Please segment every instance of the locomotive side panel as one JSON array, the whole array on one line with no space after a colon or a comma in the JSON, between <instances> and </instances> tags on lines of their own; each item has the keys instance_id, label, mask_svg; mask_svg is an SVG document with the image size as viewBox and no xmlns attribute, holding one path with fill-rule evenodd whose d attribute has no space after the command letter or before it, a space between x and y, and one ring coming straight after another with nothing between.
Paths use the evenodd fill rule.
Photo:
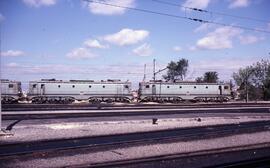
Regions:
<instances>
[{"instance_id":1,"label":"locomotive side panel","mask_svg":"<svg viewBox=\"0 0 270 168\"><path fill-rule=\"evenodd\" d=\"M210 83L194 83L196 82L190 83L178 83L158 82L143 82L145 83L140 83L139 88L139 92L140 98L141 100L152 101L161 100L159 99L168 100L178 101L183 100L201 100L205 99L206 100L211 98L212 99L222 98L223 97L227 99L229 98L231 92L229 86L224 84Z\"/></svg>"},{"instance_id":2,"label":"locomotive side panel","mask_svg":"<svg viewBox=\"0 0 270 168\"><path fill-rule=\"evenodd\" d=\"M95 101L105 101L110 98L111 101L113 97L114 98L121 98L127 100L132 100L131 89L130 91L131 86L131 82L89 82L67 81L48 81L50 82L42 81L37 82L30 82L29 87L29 96L35 97L40 96L38 97L49 98L61 99L65 98L66 99L87 100L89 99Z\"/></svg>"}]
</instances>

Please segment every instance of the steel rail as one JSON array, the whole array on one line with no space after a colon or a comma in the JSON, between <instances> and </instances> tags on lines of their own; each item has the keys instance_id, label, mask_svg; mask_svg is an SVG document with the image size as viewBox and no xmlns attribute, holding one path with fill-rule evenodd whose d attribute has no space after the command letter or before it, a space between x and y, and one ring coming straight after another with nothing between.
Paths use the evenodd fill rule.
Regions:
<instances>
[{"instance_id":1,"label":"steel rail","mask_svg":"<svg viewBox=\"0 0 270 168\"><path fill-rule=\"evenodd\" d=\"M165 108L157 109L138 109L106 110L79 110L75 111L71 110L55 111L25 111L17 112L19 111L3 112L3 120L17 120L38 119L47 119L68 118L91 117L100 117L123 116L134 116L149 115L147 116L156 115L166 115L175 114L198 113L270 113L270 107L229 107L225 108L215 107L210 108L171 108L163 109Z\"/></svg>"},{"instance_id":2,"label":"steel rail","mask_svg":"<svg viewBox=\"0 0 270 168\"><path fill-rule=\"evenodd\" d=\"M203 107L207 108L224 107L257 107L270 106L270 103L229 103L231 104L224 103L221 103L217 104L125 104L121 105L103 104L69 104L71 105L63 104L7 104L3 105L3 111L33 111L37 110L41 111L52 110L95 110L104 109L108 110L129 109L152 109L173 108L190 108Z\"/></svg>"}]
</instances>

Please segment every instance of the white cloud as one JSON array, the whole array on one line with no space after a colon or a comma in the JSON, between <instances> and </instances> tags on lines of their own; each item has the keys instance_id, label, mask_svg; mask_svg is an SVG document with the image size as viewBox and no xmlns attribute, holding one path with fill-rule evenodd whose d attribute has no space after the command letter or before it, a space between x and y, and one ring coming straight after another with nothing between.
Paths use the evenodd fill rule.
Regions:
<instances>
[{"instance_id":1,"label":"white cloud","mask_svg":"<svg viewBox=\"0 0 270 168\"><path fill-rule=\"evenodd\" d=\"M210 0L186 0L182 5L186 7L198 8L202 9L206 9L208 6L210 2ZM182 8L182 10L185 10L185 8Z\"/></svg>"},{"instance_id":2,"label":"white cloud","mask_svg":"<svg viewBox=\"0 0 270 168\"><path fill-rule=\"evenodd\" d=\"M18 56L22 56L26 54L22 51L16 50L9 50L5 52L3 52L2 51L1 56L14 57Z\"/></svg>"},{"instance_id":3,"label":"white cloud","mask_svg":"<svg viewBox=\"0 0 270 168\"><path fill-rule=\"evenodd\" d=\"M174 45L173 50L177 52L182 51L182 48L179 46L175 46Z\"/></svg>"},{"instance_id":4,"label":"white cloud","mask_svg":"<svg viewBox=\"0 0 270 168\"><path fill-rule=\"evenodd\" d=\"M248 0L230 0L229 8L234 8L247 7L250 3L250 1Z\"/></svg>"},{"instance_id":5,"label":"white cloud","mask_svg":"<svg viewBox=\"0 0 270 168\"><path fill-rule=\"evenodd\" d=\"M57 0L23 0L24 3L29 6L34 7L49 6L55 5Z\"/></svg>"},{"instance_id":6,"label":"white cloud","mask_svg":"<svg viewBox=\"0 0 270 168\"><path fill-rule=\"evenodd\" d=\"M267 29L270 30L270 21L267 25Z\"/></svg>"},{"instance_id":7,"label":"white cloud","mask_svg":"<svg viewBox=\"0 0 270 168\"><path fill-rule=\"evenodd\" d=\"M5 18L0 12L0 22L4 21L5 19Z\"/></svg>"},{"instance_id":8,"label":"white cloud","mask_svg":"<svg viewBox=\"0 0 270 168\"><path fill-rule=\"evenodd\" d=\"M226 27L222 27L218 28L214 31L209 33L204 37L198 40L196 44L196 49L221 49L232 48L232 39L236 36L242 33L243 32L239 29L233 28L228 26Z\"/></svg>"},{"instance_id":9,"label":"white cloud","mask_svg":"<svg viewBox=\"0 0 270 168\"><path fill-rule=\"evenodd\" d=\"M214 25L212 24L204 23L202 24L194 30L195 33L200 32L204 32L214 27Z\"/></svg>"},{"instance_id":10,"label":"white cloud","mask_svg":"<svg viewBox=\"0 0 270 168\"><path fill-rule=\"evenodd\" d=\"M80 47L81 48L76 48L74 49L70 52L65 55L69 58L80 59L84 59L93 58L97 56L94 54L88 49Z\"/></svg>"},{"instance_id":11,"label":"white cloud","mask_svg":"<svg viewBox=\"0 0 270 168\"><path fill-rule=\"evenodd\" d=\"M148 37L149 33L148 31L144 30L134 30L125 28L118 32L114 34L108 35L107 34L104 38L105 41L118 45L122 46L126 45L135 44L143 40L147 37Z\"/></svg>"},{"instance_id":12,"label":"white cloud","mask_svg":"<svg viewBox=\"0 0 270 168\"><path fill-rule=\"evenodd\" d=\"M144 44L134 49L133 48L133 53L139 56L150 56L153 52L151 48L150 44L144 43Z\"/></svg>"},{"instance_id":13,"label":"white cloud","mask_svg":"<svg viewBox=\"0 0 270 168\"><path fill-rule=\"evenodd\" d=\"M7 67L18 67L19 65L19 64L12 62L13 63L9 63L8 62Z\"/></svg>"},{"instance_id":14,"label":"white cloud","mask_svg":"<svg viewBox=\"0 0 270 168\"><path fill-rule=\"evenodd\" d=\"M120 15L125 13L126 9L124 8L123 8L112 6L107 5L103 4L96 3L90 2L92 3L89 3L88 7L91 13L95 14L106 15ZM98 2L112 4L127 7L134 7L134 0L97 0Z\"/></svg>"},{"instance_id":15,"label":"white cloud","mask_svg":"<svg viewBox=\"0 0 270 168\"><path fill-rule=\"evenodd\" d=\"M257 42L261 40L263 40L263 38L261 37L257 37L252 35L248 35L246 36L239 36L239 41L240 39L241 44L252 44Z\"/></svg>"},{"instance_id":16,"label":"white cloud","mask_svg":"<svg viewBox=\"0 0 270 168\"><path fill-rule=\"evenodd\" d=\"M89 39L85 41L84 44L86 47L92 48L96 48L103 49L108 48L108 46L103 45L97 40L96 40Z\"/></svg>"}]
</instances>

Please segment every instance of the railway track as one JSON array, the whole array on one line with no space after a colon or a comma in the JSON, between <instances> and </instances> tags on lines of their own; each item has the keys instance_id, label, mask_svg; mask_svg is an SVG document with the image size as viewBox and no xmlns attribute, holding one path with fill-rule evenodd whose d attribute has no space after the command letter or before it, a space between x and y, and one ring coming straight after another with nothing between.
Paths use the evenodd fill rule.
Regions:
<instances>
[{"instance_id":1,"label":"railway track","mask_svg":"<svg viewBox=\"0 0 270 168\"><path fill-rule=\"evenodd\" d=\"M188 113L270 113L270 106L268 107L228 107L224 108L220 107L202 108L157 108L151 109L153 108L147 109L113 109L107 110L103 109L95 110L64 110L32 111L7 111L2 113L3 120L16 120L39 119L48 119L67 118L90 117L99 117L122 116L138 116L145 115L143 116L149 115L147 116L158 115L183 114Z\"/></svg>"},{"instance_id":2,"label":"railway track","mask_svg":"<svg viewBox=\"0 0 270 168\"><path fill-rule=\"evenodd\" d=\"M97 136L93 137L89 137L69 138L63 139L47 140L32 142L27 142L11 144L0 144L0 162L14 158L25 156L30 157L44 153L47 155L59 153L60 154L66 153L70 150L76 153L76 150L94 151L105 150L111 150L117 148L134 146L150 144L167 143L172 142L193 140L198 139L205 139L209 138L220 137L237 134L245 133L249 133L261 131L266 131L270 129L270 121L261 121L257 122L247 122L239 124L228 124L212 126L170 129L164 130L146 132L134 133L111 135Z\"/></svg>"},{"instance_id":3,"label":"railway track","mask_svg":"<svg viewBox=\"0 0 270 168\"><path fill-rule=\"evenodd\" d=\"M119 168L123 167L128 168L165 168L169 167L176 168L180 167L191 168L199 168L203 167L214 168L236 168L241 167L264 168L268 168L270 164L270 143L265 143L249 146L243 146L224 148L208 150L193 152L177 154L165 155L143 158L134 159L117 161L109 162L94 164L87 164L72 166L77 168L82 167L111 168L115 167ZM253 154L256 153L256 155Z\"/></svg>"},{"instance_id":4,"label":"railway track","mask_svg":"<svg viewBox=\"0 0 270 168\"><path fill-rule=\"evenodd\" d=\"M200 107L202 108L231 107L263 107L270 106L270 103L203 103L185 104L187 103L179 104L140 104L136 103L138 104L3 104L2 106L2 110L5 111L34 111L61 110L98 110L100 109L105 110L109 110L130 109L164 109L183 108L196 108Z\"/></svg>"}]
</instances>

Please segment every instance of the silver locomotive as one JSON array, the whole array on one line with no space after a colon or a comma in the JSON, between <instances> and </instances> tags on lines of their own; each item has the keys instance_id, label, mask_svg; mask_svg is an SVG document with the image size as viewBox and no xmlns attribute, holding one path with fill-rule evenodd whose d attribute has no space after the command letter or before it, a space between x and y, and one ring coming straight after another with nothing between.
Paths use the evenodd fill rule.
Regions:
<instances>
[{"instance_id":1,"label":"silver locomotive","mask_svg":"<svg viewBox=\"0 0 270 168\"><path fill-rule=\"evenodd\" d=\"M192 101L226 101L231 99L231 89L229 84L215 83L208 83L186 82L183 81L179 82L173 82L153 81L148 82L140 82L139 85L138 96L139 94L139 100L143 102L151 101L160 102L173 102L175 103L187 100Z\"/></svg>"},{"instance_id":2,"label":"silver locomotive","mask_svg":"<svg viewBox=\"0 0 270 168\"><path fill-rule=\"evenodd\" d=\"M76 100L86 100L90 102L130 102L132 98L131 89L131 82L122 82L119 80L95 81L89 80L72 80L66 81L51 79L44 79L39 81L33 81L29 82L29 86L28 97L33 103L70 103Z\"/></svg>"},{"instance_id":3,"label":"silver locomotive","mask_svg":"<svg viewBox=\"0 0 270 168\"><path fill-rule=\"evenodd\" d=\"M1 79L1 101L3 104L10 103L14 103L18 102L19 99L22 95L21 82L17 81L12 81L5 79Z\"/></svg>"}]
</instances>

